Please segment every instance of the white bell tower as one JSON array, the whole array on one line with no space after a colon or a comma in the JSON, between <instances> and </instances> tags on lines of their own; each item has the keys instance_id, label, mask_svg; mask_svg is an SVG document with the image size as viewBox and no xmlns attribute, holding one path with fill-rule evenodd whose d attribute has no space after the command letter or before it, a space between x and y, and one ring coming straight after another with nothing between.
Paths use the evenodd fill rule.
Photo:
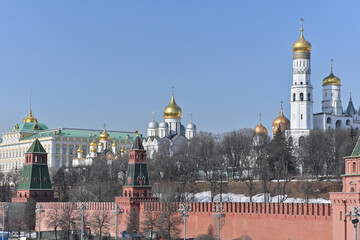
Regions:
<instances>
[{"instance_id":1,"label":"white bell tower","mask_svg":"<svg viewBox=\"0 0 360 240\"><path fill-rule=\"evenodd\" d=\"M293 44L293 83L291 87L291 127L290 125L291 131L295 130L309 130L313 128L313 87L311 83L311 69L310 64L311 46L310 42L305 40L303 34L303 19L299 19L301 20L301 34L300 39Z\"/></svg>"}]
</instances>

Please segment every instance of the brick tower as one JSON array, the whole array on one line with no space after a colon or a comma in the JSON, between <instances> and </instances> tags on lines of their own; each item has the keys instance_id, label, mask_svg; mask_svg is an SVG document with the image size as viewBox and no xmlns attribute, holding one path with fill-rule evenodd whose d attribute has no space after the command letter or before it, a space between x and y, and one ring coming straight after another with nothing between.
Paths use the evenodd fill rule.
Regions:
<instances>
[{"instance_id":1,"label":"brick tower","mask_svg":"<svg viewBox=\"0 0 360 240\"><path fill-rule=\"evenodd\" d=\"M160 200L156 197L152 197L152 187L149 183L147 168L146 151L143 146L140 138L138 134L135 140L132 148L129 152L129 159L128 166L126 183L123 187L122 193L122 197L115 197L115 203L120 205L127 214L127 220L122 223L120 228L123 230L127 230L129 222L132 222L131 225L138 225L134 228L138 228L141 216L139 215L141 214L139 210L141 202L157 202Z\"/></svg>"},{"instance_id":2,"label":"brick tower","mask_svg":"<svg viewBox=\"0 0 360 240\"><path fill-rule=\"evenodd\" d=\"M49 174L47 162L47 154L45 150L38 139L36 139L25 154L25 161L22 176L20 180L20 184L17 193L17 197L12 199L12 202L26 202L31 199L37 202L54 202L58 200L57 198L54 198L54 192L52 188L50 179Z\"/></svg>"}]
</instances>

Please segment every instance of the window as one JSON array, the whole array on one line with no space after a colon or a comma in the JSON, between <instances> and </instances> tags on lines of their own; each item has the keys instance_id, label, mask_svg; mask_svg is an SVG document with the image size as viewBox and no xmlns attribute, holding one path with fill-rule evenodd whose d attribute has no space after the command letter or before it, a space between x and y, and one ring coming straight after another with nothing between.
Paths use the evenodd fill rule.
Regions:
<instances>
[{"instance_id":1,"label":"window","mask_svg":"<svg viewBox=\"0 0 360 240\"><path fill-rule=\"evenodd\" d=\"M356 162L353 162L353 167L352 172L355 173L356 171Z\"/></svg>"},{"instance_id":2,"label":"window","mask_svg":"<svg viewBox=\"0 0 360 240\"><path fill-rule=\"evenodd\" d=\"M330 124L332 123L330 122L332 122L330 117L327 118L327 123Z\"/></svg>"},{"instance_id":3,"label":"window","mask_svg":"<svg viewBox=\"0 0 360 240\"><path fill-rule=\"evenodd\" d=\"M351 187L350 192L355 192L355 191L354 187Z\"/></svg>"},{"instance_id":4,"label":"window","mask_svg":"<svg viewBox=\"0 0 360 240\"><path fill-rule=\"evenodd\" d=\"M312 94L308 93L308 101L311 101L311 95Z\"/></svg>"},{"instance_id":5,"label":"window","mask_svg":"<svg viewBox=\"0 0 360 240\"><path fill-rule=\"evenodd\" d=\"M293 93L293 101L296 101L296 95L297 94Z\"/></svg>"},{"instance_id":6,"label":"window","mask_svg":"<svg viewBox=\"0 0 360 240\"><path fill-rule=\"evenodd\" d=\"M301 114L301 121L303 118L303 114Z\"/></svg>"},{"instance_id":7,"label":"window","mask_svg":"<svg viewBox=\"0 0 360 240\"><path fill-rule=\"evenodd\" d=\"M349 126L350 124L350 119L347 119L346 122L346 126Z\"/></svg>"},{"instance_id":8,"label":"window","mask_svg":"<svg viewBox=\"0 0 360 240\"><path fill-rule=\"evenodd\" d=\"M300 93L300 101L303 101L304 98L303 93Z\"/></svg>"}]
</instances>

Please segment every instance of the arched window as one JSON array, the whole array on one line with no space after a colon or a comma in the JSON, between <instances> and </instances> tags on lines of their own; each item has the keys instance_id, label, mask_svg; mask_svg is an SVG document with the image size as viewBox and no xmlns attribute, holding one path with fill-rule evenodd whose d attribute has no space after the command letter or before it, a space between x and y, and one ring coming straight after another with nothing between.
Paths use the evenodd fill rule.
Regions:
<instances>
[{"instance_id":1,"label":"arched window","mask_svg":"<svg viewBox=\"0 0 360 240\"><path fill-rule=\"evenodd\" d=\"M355 192L355 191L354 187L351 187L350 192Z\"/></svg>"},{"instance_id":2,"label":"arched window","mask_svg":"<svg viewBox=\"0 0 360 240\"><path fill-rule=\"evenodd\" d=\"M127 191L125 191L124 194L125 197L127 197Z\"/></svg>"},{"instance_id":3,"label":"arched window","mask_svg":"<svg viewBox=\"0 0 360 240\"><path fill-rule=\"evenodd\" d=\"M293 93L293 101L296 101L296 95L297 94Z\"/></svg>"},{"instance_id":4,"label":"arched window","mask_svg":"<svg viewBox=\"0 0 360 240\"><path fill-rule=\"evenodd\" d=\"M44 195L45 198L49 197L48 196L47 192L45 192Z\"/></svg>"},{"instance_id":5,"label":"arched window","mask_svg":"<svg viewBox=\"0 0 360 240\"><path fill-rule=\"evenodd\" d=\"M341 128L342 122L341 124L341 120L337 120L336 123L336 128Z\"/></svg>"},{"instance_id":6,"label":"arched window","mask_svg":"<svg viewBox=\"0 0 360 240\"><path fill-rule=\"evenodd\" d=\"M355 173L356 171L356 162L353 162L353 167L352 172Z\"/></svg>"},{"instance_id":7,"label":"arched window","mask_svg":"<svg viewBox=\"0 0 360 240\"><path fill-rule=\"evenodd\" d=\"M309 92L308 95L308 101L311 101L311 96Z\"/></svg>"},{"instance_id":8,"label":"arched window","mask_svg":"<svg viewBox=\"0 0 360 240\"><path fill-rule=\"evenodd\" d=\"M347 119L346 122L346 126L349 126L350 124L350 119Z\"/></svg>"},{"instance_id":9,"label":"arched window","mask_svg":"<svg viewBox=\"0 0 360 240\"><path fill-rule=\"evenodd\" d=\"M300 82L301 86L303 83L304 82Z\"/></svg>"},{"instance_id":10,"label":"arched window","mask_svg":"<svg viewBox=\"0 0 360 240\"><path fill-rule=\"evenodd\" d=\"M303 93L300 93L300 101L303 101L304 99Z\"/></svg>"},{"instance_id":11,"label":"arched window","mask_svg":"<svg viewBox=\"0 0 360 240\"><path fill-rule=\"evenodd\" d=\"M330 122L332 122L330 117L327 118L327 123L330 124L332 123Z\"/></svg>"}]
</instances>

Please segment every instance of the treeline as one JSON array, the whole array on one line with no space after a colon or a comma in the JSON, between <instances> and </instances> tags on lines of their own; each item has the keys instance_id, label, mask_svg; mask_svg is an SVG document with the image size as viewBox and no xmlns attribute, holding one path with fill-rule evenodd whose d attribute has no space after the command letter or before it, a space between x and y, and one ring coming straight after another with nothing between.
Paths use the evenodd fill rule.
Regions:
<instances>
[{"instance_id":1,"label":"treeline","mask_svg":"<svg viewBox=\"0 0 360 240\"><path fill-rule=\"evenodd\" d=\"M159 194L164 201L191 201L191 194L198 191L195 183L206 182L211 192L212 201L216 194L227 192L228 181L241 181L245 183L250 197L257 193L265 193L265 196L284 195L288 193L288 183L296 177L305 183L301 186L303 192L308 192L312 185L304 180L308 179L339 178L344 172L344 163L343 157L351 154L358 138L358 132L351 128L348 130L340 129L323 131L313 130L307 137L301 138L296 146L279 131L271 140L268 136L254 136L253 129L243 129L218 135L206 132L201 132L195 137L181 145L175 146L176 154L170 154L168 146L162 146L152 159L148 158L148 169L150 181L153 186L153 192ZM60 201L99 202L113 201L116 196L120 196L122 187L125 183L128 160L128 156L124 156L109 163L105 156L100 156L91 167L86 167L51 169L52 184L58 195ZM9 202L15 194L21 173L15 171L5 174L0 173L0 201Z\"/></svg>"}]
</instances>

